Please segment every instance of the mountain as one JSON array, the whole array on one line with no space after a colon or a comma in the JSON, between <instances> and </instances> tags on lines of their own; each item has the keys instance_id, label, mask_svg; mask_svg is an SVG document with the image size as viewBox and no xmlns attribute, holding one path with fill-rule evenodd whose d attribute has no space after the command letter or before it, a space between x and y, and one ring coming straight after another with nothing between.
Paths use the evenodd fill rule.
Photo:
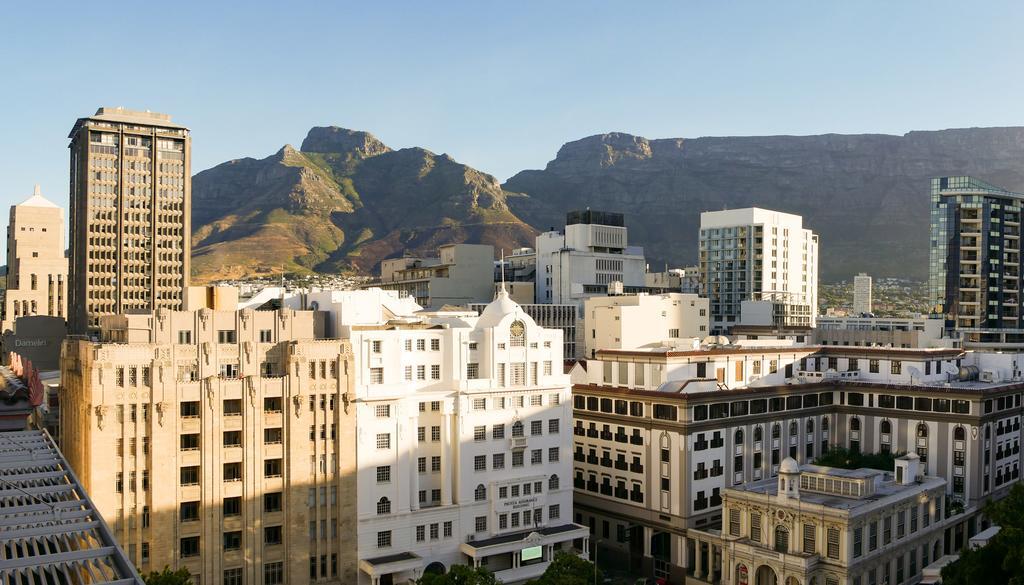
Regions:
<instances>
[{"instance_id":1,"label":"mountain","mask_svg":"<svg viewBox=\"0 0 1024 585\"><path fill-rule=\"evenodd\" d=\"M861 271L877 276L898 276L924 280L928 272L929 179L936 176L968 174L1010 190L1024 191L1024 127L916 131L901 135L845 135L677 138L652 140L623 133L597 135L565 144L543 170L525 170L507 180L503 190L523 194L508 200L512 212L536 228L562 227L567 209L586 208L625 212L631 243L643 245L651 268L696 263L700 211L756 206L800 214L820 238L820 272L825 281L847 278Z\"/></svg>"},{"instance_id":2,"label":"mountain","mask_svg":"<svg viewBox=\"0 0 1024 585\"><path fill-rule=\"evenodd\" d=\"M193 179L193 280L200 281L277 273L283 270L297 272L372 271L381 260L407 251L416 254L434 253L440 244L466 241L493 244L497 249L531 245L536 231L516 217L508 208L507 195L494 177L422 148L392 150L369 133L334 127L316 127L310 130L299 150L287 144L276 153L261 160L246 158L227 162L197 174Z\"/></svg>"}]
</instances>

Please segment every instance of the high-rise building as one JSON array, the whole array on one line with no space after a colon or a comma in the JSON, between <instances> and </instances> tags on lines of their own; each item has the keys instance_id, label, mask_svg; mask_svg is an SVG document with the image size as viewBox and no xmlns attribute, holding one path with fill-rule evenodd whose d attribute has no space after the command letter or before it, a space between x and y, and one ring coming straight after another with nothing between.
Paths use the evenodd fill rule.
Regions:
<instances>
[{"instance_id":1,"label":"high-rise building","mask_svg":"<svg viewBox=\"0 0 1024 585\"><path fill-rule=\"evenodd\" d=\"M768 304L770 325L782 327L813 327L817 310L818 238L811 230L803 228L801 216L757 208L739 209L701 213L700 246L700 266L704 295L710 299L713 333L723 333L741 320L742 301L757 301L759 305Z\"/></svg>"},{"instance_id":2,"label":"high-rise building","mask_svg":"<svg viewBox=\"0 0 1024 585\"><path fill-rule=\"evenodd\" d=\"M872 313L873 304L872 297L872 277L864 273L860 273L854 277L853 310L856 315L860 315Z\"/></svg>"},{"instance_id":3,"label":"high-rise building","mask_svg":"<svg viewBox=\"0 0 1024 585\"><path fill-rule=\"evenodd\" d=\"M12 330L15 319L23 316L42 315L65 318L67 311L67 283L68 263L64 253L64 222L62 209L42 196L38 184L33 195L21 203L11 206L7 237L7 278L1 331Z\"/></svg>"},{"instance_id":4,"label":"high-rise building","mask_svg":"<svg viewBox=\"0 0 1024 585\"><path fill-rule=\"evenodd\" d=\"M276 311L226 310L169 311L100 317L99 341L67 340L62 368L61 447L132 561L142 572L170 567L189 569L195 583L354 583L356 579L356 412L351 403L351 353L348 341L322 338L323 312L282 309Z\"/></svg>"},{"instance_id":5,"label":"high-rise building","mask_svg":"<svg viewBox=\"0 0 1024 585\"><path fill-rule=\"evenodd\" d=\"M188 128L172 122L170 115L107 107L98 109L95 115L77 120L70 134L70 282L68 304L71 308L70 329L72 333L96 332L100 315L161 309L182 310L190 267L191 198L190 137Z\"/></svg>"},{"instance_id":6,"label":"high-rise building","mask_svg":"<svg viewBox=\"0 0 1024 585\"><path fill-rule=\"evenodd\" d=\"M1024 194L1011 192L988 184L969 176L953 176L932 179L931 187L929 289L934 313L944 316L946 328L962 336L965 347L1016 348L1024 347L1024 323L1020 308L1022 287L1020 275L1021 240L1021 210Z\"/></svg>"}]
</instances>

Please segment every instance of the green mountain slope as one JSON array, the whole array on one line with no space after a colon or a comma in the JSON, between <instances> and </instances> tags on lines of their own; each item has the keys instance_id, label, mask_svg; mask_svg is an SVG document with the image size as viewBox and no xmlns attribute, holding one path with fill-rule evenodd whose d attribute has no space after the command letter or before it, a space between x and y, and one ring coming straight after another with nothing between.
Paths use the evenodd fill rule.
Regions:
<instances>
[{"instance_id":1,"label":"green mountain slope","mask_svg":"<svg viewBox=\"0 0 1024 585\"><path fill-rule=\"evenodd\" d=\"M438 245L456 242L489 243L500 249L531 245L536 232L508 210L505 193L495 178L441 155L419 148L392 150L368 133L333 127L312 128L298 151L289 145L264 160L242 159L224 163L193 177L193 280L200 281L285 272L309 272L372 271L381 259L408 251L421 254L434 252Z\"/></svg>"}]
</instances>

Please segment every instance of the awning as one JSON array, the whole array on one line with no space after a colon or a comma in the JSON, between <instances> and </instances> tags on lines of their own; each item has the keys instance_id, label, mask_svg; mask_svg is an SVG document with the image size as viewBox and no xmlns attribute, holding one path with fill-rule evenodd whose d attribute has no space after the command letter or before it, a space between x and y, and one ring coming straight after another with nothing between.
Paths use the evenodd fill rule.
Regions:
<instances>
[{"instance_id":1,"label":"awning","mask_svg":"<svg viewBox=\"0 0 1024 585\"><path fill-rule=\"evenodd\" d=\"M528 530L496 536L491 538L463 543L460 547L461 551L472 558L477 558L517 551L529 547L554 544L590 536L589 528L575 523L565 525L544 527L536 530Z\"/></svg>"},{"instance_id":2,"label":"awning","mask_svg":"<svg viewBox=\"0 0 1024 585\"><path fill-rule=\"evenodd\" d=\"M424 563L422 558L414 553L410 552L403 552L359 561L360 570L372 577L379 577L390 574L421 569Z\"/></svg>"}]
</instances>

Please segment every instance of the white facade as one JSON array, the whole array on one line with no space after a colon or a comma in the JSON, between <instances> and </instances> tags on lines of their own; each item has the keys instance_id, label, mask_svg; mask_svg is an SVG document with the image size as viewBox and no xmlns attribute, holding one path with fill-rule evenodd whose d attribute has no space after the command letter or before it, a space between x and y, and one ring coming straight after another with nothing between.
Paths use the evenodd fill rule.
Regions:
<instances>
[{"instance_id":1,"label":"white facade","mask_svg":"<svg viewBox=\"0 0 1024 585\"><path fill-rule=\"evenodd\" d=\"M398 304L386 291L310 293L309 301L332 313L331 326L338 335L351 339L355 358L354 391L357 412L358 496L360 583L401 582L421 576L424 570L461 564L486 566L504 582L513 583L539 576L557 550L571 548L573 539L586 539L588 530L572 523L572 417L569 376L562 372L562 331L541 328L502 291L478 318L475 312L412 312L419 307ZM540 548L541 558L524 561L523 550Z\"/></svg>"},{"instance_id":2,"label":"white facade","mask_svg":"<svg viewBox=\"0 0 1024 585\"><path fill-rule=\"evenodd\" d=\"M740 321L741 303L748 300L769 301L782 306L773 308L773 315L778 318L780 326L814 326L817 302L818 256L818 237L811 231L802 227L802 216L757 208L746 208L701 213L700 250L700 265L704 291L711 303L712 328L716 332L723 332Z\"/></svg>"},{"instance_id":3,"label":"white facade","mask_svg":"<svg viewBox=\"0 0 1024 585\"><path fill-rule=\"evenodd\" d=\"M872 277L864 273L861 273L854 277L854 286L853 309L854 313L858 315L866 314L872 312L873 303L872 296Z\"/></svg>"},{"instance_id":4,"label":"white facade","mask_svg":"<svg viewBox=\"0 0 1024 585\"><path fill-rule=\"evenodd\" d=\"M661 343L674 339L703 338L709 332L708 300L693 294L670 293L658 295L645 294L593 297L585 301L585 319L588 331L585 335L586 356L592 358L598 349L634 349Z\"/></svg>"},{"instance_id":5,"label":"white facade","mask_svg":"<svg viewBox=\"0 0 1024 585\"><path fill-rule=\"evenodd\" d=\"M642 247L628 247L627 231L626 227L589 224L566 225L565 234L554 231L545 232L537 236L536 243L537 262L536 293L537 303L576 304L581 310L586 297L607 294L607 286L613 282L621 282L627 287L645 287L646 266Z\"/></svg>"}]
</instances>

